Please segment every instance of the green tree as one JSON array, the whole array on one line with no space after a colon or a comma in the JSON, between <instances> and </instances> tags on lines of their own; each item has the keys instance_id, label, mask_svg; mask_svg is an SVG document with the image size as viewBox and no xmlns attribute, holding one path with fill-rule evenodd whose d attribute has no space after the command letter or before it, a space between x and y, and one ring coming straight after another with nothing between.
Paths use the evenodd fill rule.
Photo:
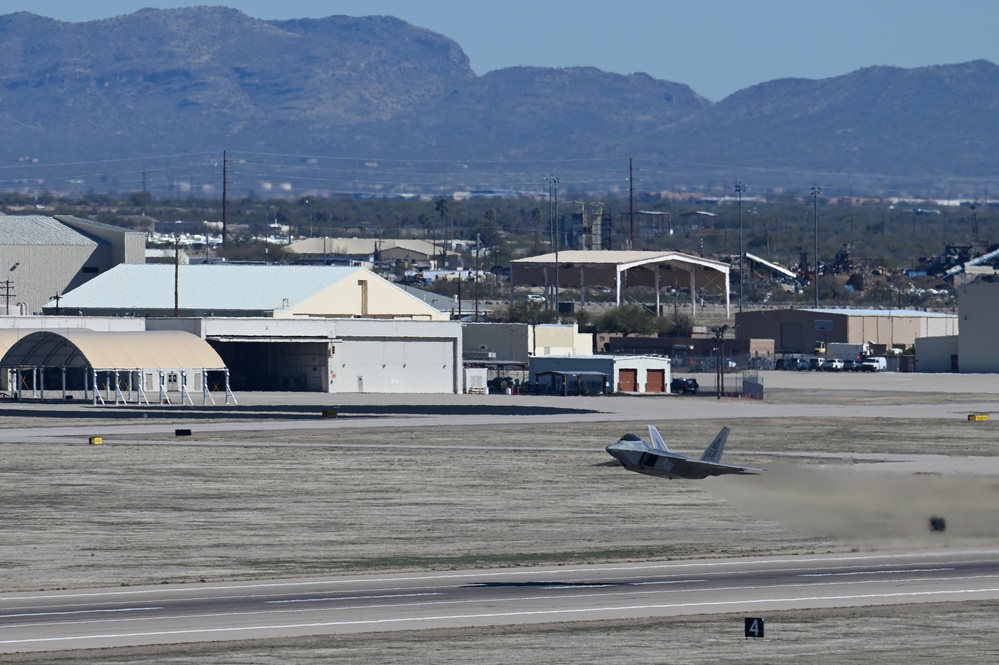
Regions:
<instances>
[{"instance_id":1,"label":"green tree","mask_svg":"<svg viewBox=\"0 0 999 665\"><path fill-rule=\"evenodd\" d=\"M557 323L559 320L558 314L552 309L546 307L544 303L528 302L516 302L510 306L508 320L515 323Z\"/></svg>"},{"instance_id":2,"label":"green tree","mask_svg":"<svg viewBox=\"0 0 999 665\"><path fill-rule=\"evenodd\" d=\"M131 194L128 199L128 204L134 207L145 208L153 204L154 200L152 194L147 191L138 191Z\"/></svg>"},{"instance_id":3,"label":"green tree","mask_svg":"<svg viewBox=\"0 0 999 665\"><path fill-rule=\"evenodd\" d=\"M665 322L643 306L629 304L625 304L608 311L599 318L596 324L599 330L609 332L617 332L626 336L630 334L653 334L663 331L665 327Z\"/></svg>"},{"instance_id":4,"label":"green tree","mask_svg":"<svg viewBox=\"0 0 999 665\"><path fill-rule=\"evenodd\" d=\"M690 337L693 330L693 320L689 315L677 313L671 316L665 322L664 331L667 336L672 337Z\"/></svg>"}]
</instances>

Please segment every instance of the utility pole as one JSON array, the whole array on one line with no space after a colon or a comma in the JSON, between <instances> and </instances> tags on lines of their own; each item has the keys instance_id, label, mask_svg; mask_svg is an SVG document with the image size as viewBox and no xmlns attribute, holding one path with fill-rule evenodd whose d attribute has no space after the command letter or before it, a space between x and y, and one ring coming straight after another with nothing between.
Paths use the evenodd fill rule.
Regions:
<instances>
[{"instance_id":1,"label":"utility pole","mask_svg":"<svg viewBox=\"0 0 999 665\"><path fill-rule=\"evenodd\" d=\"M634 202L634 185L633 162L633 158L629 158L629 250L635 250L635 234L634 221L635 217Z\"/></svg>"},{"instance_id":2,"label":"utility pole","mask_svg":"<svg viewBox=\"0 0 999 665\"><path fill-rule=\"evenodd\" d=\"M8 278L2 282L0 282L0 288L3 288L4 292L5 306L5 314L10 316L10 304L11 298L16 297L12 292L13 286L13 281ZM14 266L16 269L17 265Z\"/></svg>"},{"instance_id":3,"label":"utility pole","mask_svg":"<svg viewBox=\"0 0 999 665\"><path fill-rule=\"evenodd\" d=\"M549 200L550 224L553 232L554 242L555 268L555 282L554 301L556 313L559 311L559 291L560 281L559 248L560 243L559 236L558 209L558 184L560 180L556 175L551 175L546 178L549 184Z\"/></svg>"},{"instance_id":4,"label":"utility pole","mask_svg":"<svg viewBox=\"0 0 999 665\"><path fill-rule=\"evenodd\" d=\"M744 266L744 241L743 226L742 197L747 188L742 181L737 181L735 185L735 191L738 195L739 215L739 276L740 280L739 289L739 312L742 313L744 305L744 283L745 279Z\"/></svg>"},{"instance_id":5,"label":"utility pole","mask_svg":"<svg viewBox=\"0 0 999 665\"><path fill-rule=\"evenodd\" d=\"M60 305L60 301L62 298L61 294L57 293L53 297L52 295L52 299L54 299L56 304L56 308L55 315L58 316L61 314Z\"/></svg>"},{"instance_id":6,"label":"utility pole","mask_svg":"<svg viewBox=\"0 0 999 665\"><path fill-rule=\"evenodd\" d=\"M811 191L813 198L814 241L814 304L815 308L819 308L819 266L818 243L818 228L817 205L817 197L822 191L819 185L813 184Z\"/></svg>"},{"instance_id":7,"label":"utility pole","mask_svg":"<svg viewBox=\"0 0 999 665\"><path fill-rule=\"evenodd\" d=\"M223 152L223 181L222 204L222 244L225 244L227 236L227 154L225 150Z\"/></svg>"}]
</instances>

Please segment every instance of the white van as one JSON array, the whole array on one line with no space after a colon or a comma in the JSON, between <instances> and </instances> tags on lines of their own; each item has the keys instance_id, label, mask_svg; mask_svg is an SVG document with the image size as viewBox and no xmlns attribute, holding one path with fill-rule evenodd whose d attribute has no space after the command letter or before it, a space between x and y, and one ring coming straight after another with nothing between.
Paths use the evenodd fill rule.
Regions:
<instances>
[{"instance_id":1,"label":"white van","mask_svg":"<svg viewBox=\"0 0 999 665\"><path fill-rule=\"evenodd\" d=\"M883 357L869 357L864 359L861 365L861 371L870 372L886 371L887 367L886 359Z\"/></svg>"}]
</instances>

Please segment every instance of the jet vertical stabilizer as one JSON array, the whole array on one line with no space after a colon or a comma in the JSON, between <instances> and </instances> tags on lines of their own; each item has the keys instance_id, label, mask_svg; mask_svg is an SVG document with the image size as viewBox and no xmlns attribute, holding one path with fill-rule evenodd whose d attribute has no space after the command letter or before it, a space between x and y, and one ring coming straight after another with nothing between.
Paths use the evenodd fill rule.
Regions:
<instances>
[{"instance_id":1,"label":"jet vertical stabilizer","mask_svg":"<svg viewBox=\"0 0 999 665\"><path fill-rule=\"evenodd\" d=\"M667 452L670 452L663 438L660 434L655 426L649 425L648 427L650 436L651 444L653 448Z\"/></svg>"},{"instance_id":2,"label":"jet vertical stabilizer","mask_svg":"<svg viewBox=\"0 0 999 665\"><path fill-rule=\"evenodd\" d=\"M729 427L724 427L715 438L702 455L700 460L713 463L719 463L726 444L727 439L730 431Z\"/></svg>"}]
</instances>

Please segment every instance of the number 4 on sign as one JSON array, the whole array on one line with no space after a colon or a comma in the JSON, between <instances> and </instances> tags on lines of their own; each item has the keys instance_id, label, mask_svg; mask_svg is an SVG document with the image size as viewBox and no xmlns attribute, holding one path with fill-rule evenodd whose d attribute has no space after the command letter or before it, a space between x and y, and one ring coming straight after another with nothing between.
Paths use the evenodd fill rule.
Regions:
<instances>
[{"instance_id":1,"label":"number 4 on sign","mask_svg":"<svg viewBox=\"0 0 999 665\"><path fill-rule=\"evenodd\" d=\"M764 638L764 618L753 618L745 617L745 638L748 639L751 637L755 639L758 638Z\"/></svg>"}]
</instances>

